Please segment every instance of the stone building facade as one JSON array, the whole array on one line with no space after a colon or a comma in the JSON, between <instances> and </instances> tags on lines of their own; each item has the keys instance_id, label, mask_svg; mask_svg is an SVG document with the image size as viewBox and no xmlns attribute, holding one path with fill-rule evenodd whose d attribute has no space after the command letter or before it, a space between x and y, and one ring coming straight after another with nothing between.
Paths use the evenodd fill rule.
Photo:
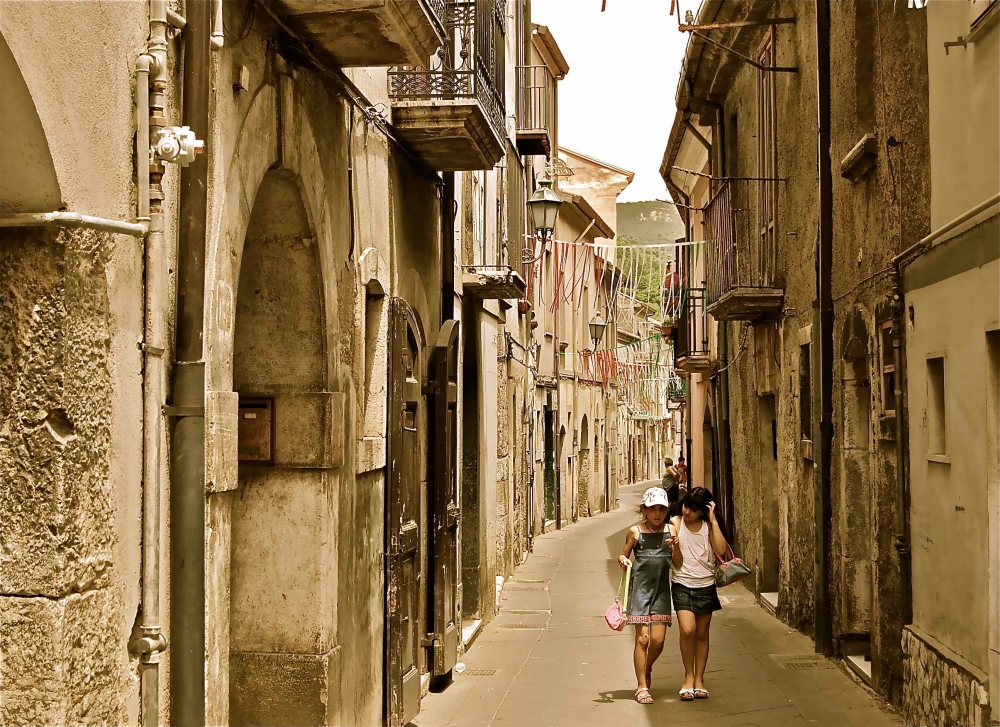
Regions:
<instances>
[{"instance_id":1,"label":"stone building facade","mask_svg":"<svg viewBox=\"0 0 1000 727\"><path fill-rule=\"evenodd\" d=\"M718 447L711 457L692 456L692 469L716 467L711 478L741 556L755 567L755 579L747 583L763 605L792 626L815 635L817 649L842 658L859 679L902 708L909 724L988 725L988 632L998 617L986 578L996 452L984 441L962 437L974 449L967 491L943 498L937 461L925 454L929 411L923 363L947 349L976 370L955 374L977 393L964 396L991 404L991 329L997 317L993 255L971 253L989 237L990 195L996 193L996 153L979 154L969 132L995 146L992 114L982 124L960 121L935 98L976 98L995 75L995 8L969 21L970 3L942 2L925 12L884 2L793 3L704 2L695 24L722 24L691 36L677 93L677 111L661 170L674 199L687 209L688 239L704 241L682 272L705 306L690 304L677 364L690 374L689 402L705 399L704 417L722 426L698 428L694 411L688 435L696 452ZM936 542L933 511L971 538L966 562L973 570L947 591L966 606L945 606L938 577L954 550ZM965 242L907 268L903 252L920 242L927 249L931 231L969 210L969 201L984 201ZM957 61L942 48L947 23L977 33L973 53ZM925 271L952 253L969 264L929 280ZM985 417L956 410L949 393L949 415L959 429ZM913 316L918 299L937 316L918 333ZM961 155L976 154L971 174L959 170ZM969 317L976 334L945 322ZM948 190L958 178L967 192L960 201ZM953 287L966 269L965 297ZM952 328L952 343L931 339ZM969 520L966 499L980 515Z\"/></svg>"}]
</instances>

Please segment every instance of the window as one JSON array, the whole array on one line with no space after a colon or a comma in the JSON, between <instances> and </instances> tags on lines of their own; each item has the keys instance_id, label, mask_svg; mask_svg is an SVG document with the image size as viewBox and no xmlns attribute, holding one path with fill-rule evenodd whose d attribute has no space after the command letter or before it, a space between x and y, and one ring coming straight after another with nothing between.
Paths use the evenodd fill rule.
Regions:
<instances>
[{"instance_id":1,"label":"window","mask_svg":"<svg viewBox=\"0 0 1000 727\"><path fill-rule=\"evenodd\" d=\"M895 363L892 336L892 321L887 321L881 325L880 334L881 397L882 415L887 416L895 416Z\"/></svg>"},{"instance_id":2,"label":"window","mask_svg":"<svg viewBox=\"0 0 1000 727\"><path fill-rule=\"evenodd\" d=\"M776 109L776 88L774 72L757 70L758 162L758 178L771 179L777 176ZM759 234L757 256L758 285L769 286L772 282L775 257L776 181L759 181L757 185L758 195L757 217ZM765 37L757 56L758 63L766 67L774 66L775 56L774 46L775 32L773 26Z\"/></svg>"},{"instance_id":3,"label":"window","mask_svg":"<svg viewBox=\"0 0 1000 727\"><path fill-rule=\"evenodd\" d=\"M811 353L811 344L800 345L799 378L800 420L801 440L812 441L812 416L811 412L812 398Z\"/></svg>"},{"instance_id":4,"label":"window","mask_svg":"<svg viewBox=\"0 0 1000 727\"><path fill-rule=\"evenodd\" d=\"M381 437L384 432L387 402L387 371L385 363L388 352L388 338L386 334L388 324L386 298L380 284L376 281L370 281L365 292L365 316L364 323L365 345L364 363L365 367L364 410L364 425L361 433L362 437Z\"/></svg>"},{"instance_id":5,"label":"window","mask_svg":"<svg viewBox=\"0 0 1000 727\"><path fill-rule=\"evenodd\" d=\"M941 356L926 359L927 389L926 418L927 440L927 455L947 455L945 396L945 358Z\"/></svg>"},{"instance_id":6,"label":"window","mask_svg":"<svg viewBox=\"0 0 1000 727\"><path fill-rule=\"evenodd\" d=\"M472 205L472 224L474 252L473 264L483 265L488 264L486 249L486 171L474 171L471 175Z\"/></svg>"}]
</instances>

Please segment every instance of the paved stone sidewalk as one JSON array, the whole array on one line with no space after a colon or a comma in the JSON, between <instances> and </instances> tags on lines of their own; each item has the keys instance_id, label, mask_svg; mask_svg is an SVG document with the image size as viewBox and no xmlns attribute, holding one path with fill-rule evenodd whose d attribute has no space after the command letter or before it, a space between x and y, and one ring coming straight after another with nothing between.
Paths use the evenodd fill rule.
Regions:
<instances>
[{"instance_id":1,"label":"paved stone sidewalk","mask_svg":"<svg viewBox=\"0 0 1000 727\"><path fill-rule=\"evenodd\" d=\"M505 586L502 610L465 655L466 671L441 693L427 695L415 724L421 727L475 727L488 725L518 727L619 727L661 725L732 727L741 725L859 727L897 727L901 722L845 674L838 663L820 659L817 668L786 669L772 654L812 659L812 640L792 630L762 610L740 584L723 590L724 609L713 621L711 653L705 682L712 695L709 700L681 703L677 694L683 674L675 627L668 630L666 647L653 672L654 705L644 706L632 701L635 687L631 661L632 629L616 634L603 622L603 613L611 602L621 574L615 561L627 527L633 523L642 485L622 489L620 510L586 520L535 539L534 553Z\"/></svg>"}]
</instances>

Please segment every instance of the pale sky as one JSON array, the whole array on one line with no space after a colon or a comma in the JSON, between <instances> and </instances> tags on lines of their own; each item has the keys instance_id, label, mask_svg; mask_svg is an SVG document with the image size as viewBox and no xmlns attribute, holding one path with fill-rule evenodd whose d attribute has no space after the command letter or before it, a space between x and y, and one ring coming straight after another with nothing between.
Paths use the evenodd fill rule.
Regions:
<instances>
[{"instance_id":1,"label":"pale sky","mask_svg":"<svg viewBox=\"0 0 1000 727\"><path fill-rule=\"evenodd\" d=\"M667 199L667 191L658 171L675 111L674 98L687 37L677 30L677 15L669 16L670 0L606 0L607 10L601 13L602 0L532 0L532 21L550 28L571 69L559 86L559 129L561 145L634 172L635 179L619 198L619 202ZM697 10L696 0L680 0L681 8Z\"/></svg>"}]
</instances>

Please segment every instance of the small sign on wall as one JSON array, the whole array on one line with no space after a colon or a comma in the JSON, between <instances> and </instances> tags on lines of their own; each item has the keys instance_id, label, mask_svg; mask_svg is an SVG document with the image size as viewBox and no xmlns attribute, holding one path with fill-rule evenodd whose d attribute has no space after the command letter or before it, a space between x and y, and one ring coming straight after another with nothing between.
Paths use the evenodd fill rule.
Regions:
<instances>
[{"instance_id":1,"label":"small sign on wall","mask_svg":"<svg viewBox=\"0 0 1000 727\"><path fill-rule=\"evenodd\" d=\"M273 463L274 403L273 398L241 398L239 402L238 435L238 462Z\"/></svg>"}]
</instances>

